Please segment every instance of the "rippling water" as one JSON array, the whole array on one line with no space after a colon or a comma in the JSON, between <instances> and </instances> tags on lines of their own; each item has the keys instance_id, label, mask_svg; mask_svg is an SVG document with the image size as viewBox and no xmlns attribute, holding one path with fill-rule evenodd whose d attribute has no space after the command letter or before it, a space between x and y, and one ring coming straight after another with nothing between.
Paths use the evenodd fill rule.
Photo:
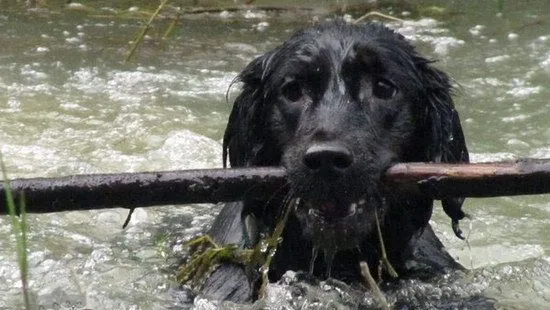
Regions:
<instances>
[{"instance_id":1,"label":"rippling water","mask_svg":"<svg viewBox=\"0 0 550 310\"><path fill-rule=\"evenodd\" d=\"M117 19L91 14L37 10L0 12L0 146L10 177L58 176L71 174L145 171L221 167L221 138L230 107L225 96L232 79L253 58L282 41L295 29L307 25L313 16L272 16L262 13L212 15L199 18L184 18L170 40L158 39L167 23L160 22L141 47L136 61L125 65L123 61L131 40L139 29L141 19ZM457 107L461 114L469 147L474 161L490 161L529 157L550 157L550 55L549 4L544 1L523 3L505 2L505 14L499 14L495 4L456 1L448 7L456 13L391 25L414 42L422 52L438 60L438 66L450 73L457 83ZM183 242L208 227L218 209L211 205L137 209L128 229L120 229L127 211L119 209L39 215L29 215L30 285L35 305L48 309L84 309L165 309L173 307L189 307L191 301L169 280L184 250ZM550 196L468 199L465 208L474 218L461 225L469 230L469 247L453 236L448 218L438 209L432 220L437 232L454 256L473 271L464 276L450 275L433 284L414 281L387 294L390 300L404 298L420 308L442 308L442 300L474 300L478 294L497 299L502 309L545 309L550 300ZM329 282L313 284L300 280L299 274L288 273L283 282L269 286L269 297L254 307L275 308L285 307L314 309L329 305L346 308L372 305L372 300L360 290ZM8 218L0 216L0 310L21 307L19 273ZM200 299L195 301L196 308L209 309L216 304ZM408 17L407 13L396 9L397 16ZM304 293L299 296L292 295L297 287ZM235 87L229 93L231 99L239 88Z\"/></svg>"}]
</instances>

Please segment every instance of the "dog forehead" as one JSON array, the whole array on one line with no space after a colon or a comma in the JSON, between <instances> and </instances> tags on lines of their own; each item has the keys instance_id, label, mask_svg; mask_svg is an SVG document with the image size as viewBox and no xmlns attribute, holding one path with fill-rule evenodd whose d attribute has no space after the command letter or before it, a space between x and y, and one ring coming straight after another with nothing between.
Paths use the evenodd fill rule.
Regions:
<instances>
[{"instance_id":1,"label":"dog forehead","mask_svg":"<svg viewBox=\"0 0 550 310\"><path fill-rule=\"evenodd\" d=\"M310 79L320 80L328 78L341 79L343 74L352 70L362 70L366 75L374 72L378 74L385 73L394 78L394 82L403 82L405 87L411 86L402 81L414 81L414 85L419 86L420 78L416 63L424 58L418 56L413 46L398 33L382 25L376 24L354 25L338 23L334 24L324 24L298 32L269 54L269 58L264 64L264 76L268 82L277 85L284 83L285 79L290 76L305 80Z\"/></svg>"},{"instance_id":2,"label":"dog forehead","mask_svg":"<svg viewBox=\"0 0 550 310\"><path fill-rule=\"evenodd\" d=\"M291 54L298 60L309 62L330 59L337 60L343 58L351 48L359 44L366 45L370 43L363 40L359 40L351 36L338 36L328 33L319 33L316 35L314 34L305 39L303 43L295 44Z\"/></svg>"},{"instance_id":3,"label":"dog forehead","mask_svg":"<svg viewBox=\"0 0 550 310\"><path fill-rule=\"evenodd\" d=\"M293 44L284 49L285 56L283 62L294 64L300 63L321 64L336 66L346 61L352 60L366 64L371 64L380 59L385 59L388 64L392 62L401 63L411 63L414 52L406 43L403 47L403 42L389 41L381 39L379 35L369 35L369 33L339 32L314 32L303 38L301 43L300 40L293 40Z\"/></svg>"}]
</instances>

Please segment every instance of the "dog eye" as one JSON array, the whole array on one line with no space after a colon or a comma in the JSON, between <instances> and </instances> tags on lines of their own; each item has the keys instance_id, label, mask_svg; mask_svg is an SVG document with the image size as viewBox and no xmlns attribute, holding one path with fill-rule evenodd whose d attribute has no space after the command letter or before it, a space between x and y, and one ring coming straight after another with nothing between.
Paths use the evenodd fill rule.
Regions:
<instances>
[{"instance_id":1,"label":"dog eye","mask_svg":"<svg viewBox=\"0 0 550 310\"><path fill-rule=\"evenodd\" d=\"M397 90L394 84L391 82L387 80L383 79L379 79L374 82L373 87L373 95L381 99L386 100L392 98L395 94Z\"/></svg>"},{"instance_id":2,"label":"dog eye","mask_svg":"<svg viewBox=\"0 0 550 310\"><path fill-rule=\"evenodd\" d=\"M282 86L281 93L286 99L292 102L295 102L302 98L303 94L302 88L300 83L299 82L294 80L295 81L290 81L286 83Z\"/></svg>"}]
</instances>

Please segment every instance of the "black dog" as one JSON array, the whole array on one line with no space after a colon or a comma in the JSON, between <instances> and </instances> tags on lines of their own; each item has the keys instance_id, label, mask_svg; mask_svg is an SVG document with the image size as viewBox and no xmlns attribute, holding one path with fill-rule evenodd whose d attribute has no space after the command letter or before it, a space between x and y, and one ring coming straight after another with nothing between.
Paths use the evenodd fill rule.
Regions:
<instances>
[{"instance_id":1,"label":"black dog","mask_svg":"<svg viewBox=\"0 0 550 310\"><path fill-rule=\"evenodd\" d=\"M291 201L293 208L269 271L270 280L277 280L287 270L308 270L317 276L352 281L360 278L359 261L366 261L373 271L380 265L381 249L376 223L378 217L386 250L391 263L401 277L429 277L461 266L448 255L428 224L432 211L432 199L422 196L402 196L381 185L380 178L384 171L394 162L468 162L468 155L458 115L453 106L450 81L446 74L432 67L430 61L420 56L401 35L379 24L351 25L341 21L322 24L297 33L282 45L251 62L237 78L243 83L242 92L235 102L224 137L224 163L229 155L231 167L266 166L285 166L291 183L267 201L247 200L226 205L212 227L211 234L219 243L233 243L245 248L253 248L262 235L272 233L285 205ZM214 271L203 286L203 294L216 298L242 302L256 299L258 277L239 264L225 264ZM444 208L455 224L464 216L461 207L463 199L450 197L442 201Z\"/></svg>"}]
</instances>

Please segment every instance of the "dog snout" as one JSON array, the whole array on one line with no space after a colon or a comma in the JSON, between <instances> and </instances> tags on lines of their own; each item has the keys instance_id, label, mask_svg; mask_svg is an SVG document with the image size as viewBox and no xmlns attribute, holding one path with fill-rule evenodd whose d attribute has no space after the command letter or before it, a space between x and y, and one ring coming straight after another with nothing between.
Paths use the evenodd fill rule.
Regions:
<instances>
[{"instance_id":1,"label":"dog snout","mask_svg":"<svg viewBox=\"0 0 550 310\"><path fill-rule=\"evenodd\" d=\"M315 171L321 170L331 172L340 172L345 170L351 166L353 162L353 156L351 151L346 147L338 144L322 143L315 143L307 148L303 158L303 162L308 169Z\"/></svg>"}]
</instances>

